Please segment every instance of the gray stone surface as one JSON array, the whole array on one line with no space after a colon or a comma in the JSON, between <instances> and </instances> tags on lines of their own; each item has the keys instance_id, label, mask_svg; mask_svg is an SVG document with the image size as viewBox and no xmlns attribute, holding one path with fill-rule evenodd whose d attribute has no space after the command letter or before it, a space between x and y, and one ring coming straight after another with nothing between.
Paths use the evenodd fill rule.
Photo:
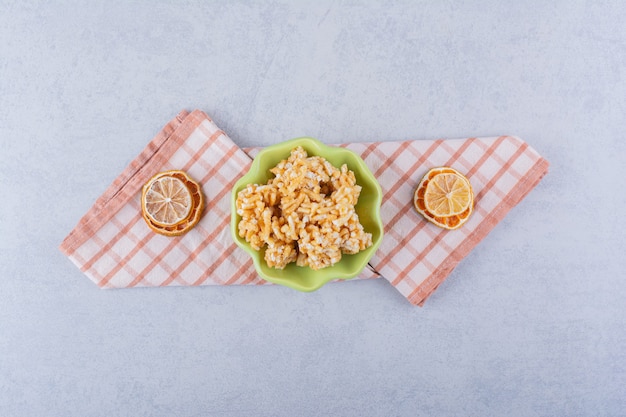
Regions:
<instances>
[{"instance_id":1,"label":"gray stone surface","mask_svg":"<svg viewBox=\"0 0 626 417\"><path fill-rule=\"evenodd\" d=\"M620 416L626 411L626 238L626 139L626 6L620 1L527 2L381 1L193 1L29 2L0 0L0 416ZM281 287L223 287L99 290L59 252L58 245L99 195L168 120L183 108L204 110L241 146L266 145L307 134L325 142L449 138L510 134L520 136L551 162L551 172L537 188L466 258L421 309L412 306L384 280L333 284L306 295Z\"/></svg>"}]
</instances>

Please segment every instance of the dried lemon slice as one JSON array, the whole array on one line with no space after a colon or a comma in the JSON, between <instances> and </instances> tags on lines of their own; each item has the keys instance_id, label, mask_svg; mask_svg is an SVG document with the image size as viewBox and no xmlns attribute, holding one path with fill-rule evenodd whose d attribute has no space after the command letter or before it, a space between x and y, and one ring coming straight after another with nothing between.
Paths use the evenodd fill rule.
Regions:
<instances>
[{"instance_id":1,"label":"dried lemon slice","mask_svg":"<svg viewBox=\"0 0 626 417\"><path fill-rule=\"evenodd\" d=\"M468 219L473 211L474 199L473 191L469 180L455 169L448 167L440 167L429 170L419 184L414 195L414 205L417 211L430 221L440 227L451 230L462 226Z\"/></svg>"},{"instance_id":2,"label":"dried lemon slice","mask_svg":"<svg viewBox=\"0 0 626 417\"><path fill-rule=\"evenodd\" d=\"M192 200L190 191L181 180L172 176L161 176L151 182L146 191L144 199L146 213L155 224L163 226L171 226L179 223L185 220L191 211L192 205Z\"/></svg>"},{"instance_id":3,"label":"dried lemon slice","mask_svg":"<svg viewBox=\"0 0 626 417\"><path fill-rule=\"evenodd\" d=\"M143 186L141 200L143 218L151 229L158 233L169 236L177 236L187 232L198 223L204 207L204 199L201 191L201 187L184 172L172 170L159 173L154 176Z\"/></svg>"},{"instance_id":4,"label":"dried lemon slice","mask_svg":"<svg viewBox=\"0 0 626 417\"><path fill-rule=\"evenodd\" d=\"M426 185L424 200L426 208L434 215L440 217L446 217L459 214L465 211L469 206L472 201L472 190L469 182L463 175L452 169L443 169L431 178Z\"/></svg>"}]
</instances>

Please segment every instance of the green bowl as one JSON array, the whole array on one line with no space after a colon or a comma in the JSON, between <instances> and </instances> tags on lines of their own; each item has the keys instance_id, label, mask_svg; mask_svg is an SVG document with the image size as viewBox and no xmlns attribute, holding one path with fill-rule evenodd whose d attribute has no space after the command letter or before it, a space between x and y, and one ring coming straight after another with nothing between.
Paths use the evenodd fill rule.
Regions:
<instances>
[{"instance_id":1,"label":"green bowl","mask_svg":"<svg viewBox=\"0 0 626 417\"><path fill-rule=\"evenodd\" d=\"M383 235L383 226L380 214L382 195L381 187L363 160L353 151L340 147L330 147L313 138L302 137L264 148L254 159L249 171L237 181L232 190L231 201L231 233L236 244L247 252L252 258L257 272L264 279L270 282L306 292L317 290L331 280L353 278L360 274L380 245ZM355 209L366 232L371 233L373 245L365 250L353 255L343 255L340 261L333 265L319 270L298 266L294 263L290 263L282 270L267 266L264 257L264 248L259 251L253 249L250 244L238 235L238 224L241 219L236 210L237 193L249 184L265 184L273 175L269 170L283 160L288 158L292 149L300 145L311 156L322 156L337 168L346 163L348 168L354 172L357 184L363 187Z\"/></svg>"}]
</instances>

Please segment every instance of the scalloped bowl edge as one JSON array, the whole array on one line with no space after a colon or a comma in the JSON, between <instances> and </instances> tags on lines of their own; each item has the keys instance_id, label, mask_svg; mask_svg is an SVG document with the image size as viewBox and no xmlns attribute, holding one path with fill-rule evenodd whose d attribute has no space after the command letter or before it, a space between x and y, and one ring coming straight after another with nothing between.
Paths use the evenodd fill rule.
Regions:
<instances>
[{"instance_id":1,"label":"scalloped bowl edge","mask_svg":"<svg viewBox=\"0 0 626 417\"><path fill-rule=\"evenodd\" d=\"M311 137L300 137L269 146L260 151L253 160L248 172L238 179L232 189L231 196L231 234L236 244L251 256L257 273L268 282L286 286L299 291L308 292L315 291L330 281L337 279L347 280L358 276L363 270L382 242L383 228L380 212L382 201L382 189L372 173L360 156L351 150L341 147L331 147ZM291 150L301 145L309 155L322 156L337 167L345 163L355 174L358 184L363 188L356 206L357 214L366 231L372 234L372 246L354 255L343 255L341 260L335 265L316 271L309 268L296 266L294 262L281 270L268 267L263 259L264 251L256 251L242 238L238 234L238 225L240 217L236 212L237 193L251 183L266 183L273 175L268 171L282 160L288 157Z\"/></svg>"}]
</instances>

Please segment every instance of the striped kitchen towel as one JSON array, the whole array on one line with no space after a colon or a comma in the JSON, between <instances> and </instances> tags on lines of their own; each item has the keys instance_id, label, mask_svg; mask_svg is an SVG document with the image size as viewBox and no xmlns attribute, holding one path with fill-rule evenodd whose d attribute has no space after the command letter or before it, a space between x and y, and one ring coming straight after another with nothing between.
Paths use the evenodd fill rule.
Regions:
<instances>
[{"instance_id":1,"label":"striped kitchen towel","mask_svg":"<svg viewBox=\"0 0 626 417\"><path fill-rule=\"evenodd\" d=\"M267 284L256 273L248 255L235 245L230 234L230 191L237 179L247 171L258 148L241 149L203 112L197 110L190 113L185 110L169 122L94 204L65 239L60 248L78 268L101 288L124 288L145 286ZM458 263L539 181L547 171L548 162L518 137L504 136L495 138L474 138L454 140L383 142L341 144L361 155L379 181L384 193L382 211L385 236L379 249L359 278L384 277L413 304L421 305ZM152 232L142 219L140 199L142 185L156 173L172 169L182 169L202 185L207 204L203 217L191 231L179 237L166 237ZM451 166L466 174L475 190L475 212L462 228L452 231L440 229L423 219L412 207L413 192L423 174L432 166Z\"/></svg>"}]
</instances>

